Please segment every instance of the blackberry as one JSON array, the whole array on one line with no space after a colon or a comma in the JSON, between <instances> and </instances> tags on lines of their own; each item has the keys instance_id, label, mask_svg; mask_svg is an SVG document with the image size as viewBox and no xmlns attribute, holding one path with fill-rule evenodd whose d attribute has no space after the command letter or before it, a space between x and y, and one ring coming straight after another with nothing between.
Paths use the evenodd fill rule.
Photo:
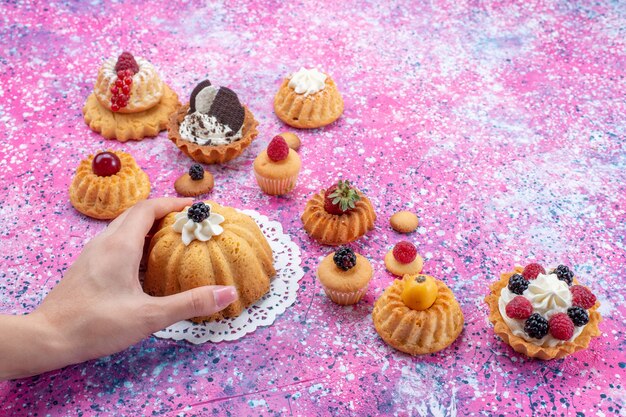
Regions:
<instances>
[{"instance_id":1,"label":"blackberry","mask_svg":"<svg viewBox=\"0 0 626 417\"><path fill-rule=\"evenodd\" d=\"M188 172L192 180L196 181L201 180L204 178L204 169L201 164L195 163L190 167L189 172Z\"/></svg>"},{"instance_id":2,"label":"blackberry","mask_svg":"<svg viewBox=\"0 0 626 417\"><path fill-rule=\"evenodd\" d=\"M567 313L570 318L575 326L583 326L587 324L589 320L588 312L584 309L575 305L574 307L568 308Z\"/></svg>"},{"instance_id":3,"label":"blackberry","mask_svg":"<svg viewBox=\"0 0 626 417\"><path fill-rule=\"evenodd\" d=\"M552 272L556 274L559 280L566 282L568 286L571 286L573 281L574 274L570 269L570 268L564 265L560 265Z\"/></svg>"},{"instance_id":4,"label":"blackberry","mask_svg":"<svg viewBox=\"0 0 626 417\"><path fill-rule=\"evenodd\" d=\"M352 268L356 265L356 256L353 250L348 247L342 247L336 251L333 257L333 260L337 267L345 271L346 271Z\"/></svg>"},{"instance_id":5,"label":"blackberry","mask_svg":"<svg viewBox=\"0 0 626 417\"><path fill-rule=\"evenodd\" d=\"M529 336L533 338L540 339L547 335L549 327L548 320L543 317L538 313L534 313L527 319L524 326L524 330Z\"/></svg>"},{"instance_id":6,"label":"blackberry","mask_svg":"<svg viewBox=\"0 0 626 417\"><path fill-rule=\"evenodd\" d=\"M525 279L521 274L515 274L509 278L508 289L515 294L520 295L527 289L529 285L529 281Z\"/></svg>"},{"instance_id":7,"label":"blackberry","mask_svg":"<svg viewBox=\"0 0 626 417\"><path fill-rule=\"evenodd\" d=\"M192 220L197 223L202 222L210 216L210 207L203 202L194 203L188 210L187 213L188 218Z\"/></svg>"}]
</instances>

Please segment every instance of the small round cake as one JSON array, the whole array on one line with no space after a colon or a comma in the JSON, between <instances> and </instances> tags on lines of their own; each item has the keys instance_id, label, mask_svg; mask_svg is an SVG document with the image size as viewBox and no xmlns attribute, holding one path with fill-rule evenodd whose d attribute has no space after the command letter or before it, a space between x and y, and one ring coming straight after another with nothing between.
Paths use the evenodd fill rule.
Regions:
<instances>
[{"instance_id":1,"label":"small round cake","mask_svg":"<svg viewBox=\"0 0 626 417\"><path fill-rule=\"evenodd\" d=\"M343 112L344 102L333 80L326 74L315 69L300 68L297 72L284 79L274 99L274 110L276 114L284 123L297 128L317 128L330 124L339 118Z\"/></svg>"},{"instance_id":2,"label":"small round cake","mask_svg":"<svg viewBox=\"0 0 626 417\"><path fill-rule=\"evenodd\" d=\"M392 215L390 219L390 225L395 232L404 233L410 233L416 230L418 226L419 222L418 217L413 213L409 211L399 211Z\"/></svg>"},{"instance_id":3,"label":"small round cake","mask_svg":"<svg viewBox=\"0 0 626 417\"><path fill-rule=\"evenodd\" d=\"M318 268L317 273L318 278L325 292L332 301L341 305L351 305L357 303L367 291L369 282L372 276L373 272L370 262L364 257L356 253L351 249L347 247L341 247L337 251L330 254L323 259Z\"/></svg>"},{"instance_id":4,"label":"small round cake","mask_svg":"<svg viewBox=\"0 0 626 417\"><path fill-rule=\"evenodd\" d=\"M418 274L422 271L423 265L423 259L417 252L416 248L412 243L405 241L401 241L395 245L393 249L387 252L384 259L385 265L388 271L397 276L403 276L406 274Z\"/></svg>"},{"instance_id":5,"label":"small round cake","mask_svg":"<svg viewBox=\"0 0 626 417\"><path fill-rule=\"evenodd\" d=\"M214 188L214 176L209 172L205 171L202 165L195 163L190 168L188 172L179 177L175 182L174 187L178 194L188 197L193 197L208 193Z\"/></svg>"},{"instance_id":6,"label":"small round cake","mask_svg":"<svg viewBox=\"0 0 626 417\"><path fill-rule=\"evenodd\" d=\"M372 312L372 316L376 330L383 340L394 348L412 355L433 353L442 350L452 344L463 330L464 318L462 311L452 291L441 281L425 275L407 275L400 280L395 280L376 301Z\"/></svg>"},{"instance_id":7,"label":"small round cake","mask_svg":"<svg viewBox=\"0 0 626 417\"><path fill-rule=\"evenodd\" d=\"M276 136L271 141L266 150L264 150L255 158L253 167L256 179L262 191L270 195L280 195L288 193L295 187L301 166L301 160L298 154L292 148L291 150L282 136Z\"/></svg>"},{"instance_id":8,"label":"small round cake","mask_svg":"<svg viewBox=\"0 0 626 417\"><path fill-rule=\"evenodd\" d=\"M312 238L321 243L329 245L341 245L356 240L374 228L374 223L376 219L376 215L369 199L362 193L351 185L349 181L341 181L313 196L307 203L304 211L301 217L305 230Z\"/></svg>"},{"instance_id":9,"label":"small round cake","mask_svg":"<svg viewBox=\"0 0 626 417\"><path fill-rule=\"evenodd\" d=\"M573 272L566 265L560 265L548 273L540 264L532 263L524 267L518 266L512 272L502 273L500 280L491 285L491 292L485 299L490 308L490 320L494 325L494 331L504 342L509 344L514 350L530 357L545 360L561 358L588 347L591 339L600 335L598 324L602 319L598 310L600 305L595 296L588 288L578 284Z\"/></svg>"},{"instance_id":10,"label":"small round cake","mask_svg":"<svg viewBox=\"0 0 626 417\"><path fill-rule=\"evenodd\" d=\"M212 85L209 80L204 80L195 87L191 94L189 103L181 107L178 112L171 115L168 131L169 138L181 151L196 161L207 164L224 163L240 155L258 134L257 127L258 123L248 108L241 104L236 93L229 88Z\"/></svg>"},{"instance_id":11,"label":"small round cake","mask_svg":"<svg viewBox=\"0 0 626 417\"><path fill-rule=\"evenodd\" d=\"M98 219L113 219L139 201L147 198L151 188L148 176L137 164L131 155L121 151L107 151L91 155L86 159L82 161L77 169L69 190L71 204L80 212L88 216Z\"/></svg>"},{"instance_id":12,"label":"small round cake","mask_svg":"<svg viewBox=\"0 0 626 417\"><path fill-rule=\"evenodd\" d=\"M299 137L295 133L291 132L284 132L278 135L282 136L286 142L289 147L295 151L298 151L301 145L301 141Z\"/></svg>"},{"instance_id":13,"label":"small round cake","mask_svg":"<svg viewBox=\"0 0 626 417\"><path fill-rule=\"evenodd\" d=\"M225 309L210 316L196 317L193 322L212 321L240 315L243 310L258 300L269 290L270 280L275 274L272 249L258 226L252 218L232 208L222 206L213 201L197 202L181 212L173 212L164 217L150 242L146 273L143 286L145 292L154 296L166 296L201 286L210 285L228 285L236 287L239 298Z\"/></svg>"}]
</instances>

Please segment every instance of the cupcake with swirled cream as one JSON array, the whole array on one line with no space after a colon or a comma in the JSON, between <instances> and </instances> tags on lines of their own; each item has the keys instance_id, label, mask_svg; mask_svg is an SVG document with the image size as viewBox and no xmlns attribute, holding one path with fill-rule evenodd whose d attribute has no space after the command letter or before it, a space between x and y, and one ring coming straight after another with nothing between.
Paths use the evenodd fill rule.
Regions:
<instances>
[{"instance_id":1,"label":"cupcake with swirled cream","mask_svg":"<svg viewBox=\"0 0 626 417\"><path fill-rule=\"evenodd\" d=\"M491 292L485 299L490 308L490 320L494 325L494 332L516 351L531 357L546 360L564 357L577 351L587 348L592 337L600 335L598 327L601 317L598 311L599 303L596 298L588 288L579 284L572 271L566 266L560 265L548 274L540 264L532 263L523 268L517 266L514 271L502 274L500 280L491 286Z\"/></svg>"},{"instance_id":2,"label":"cupcake with swirled cream","mask_svg":"<svg viewBox=\"0 0 626 417\"><path fill-rule=\"evenodd\" d=\"M344 106L343 100L333 80L326 74L316 69L303 68L284 79L274 99L274 110L276 114L284 123L297 128L317 128L330 124L339 118L343 112Z\"/></svg>"},{"instance_id":3,"label":"cupcake with swirled cream","mask_svg":"<svg viewBox=\"0 0 626 417\"><path fill-rule=\"evenodd\" d=\"M155 67L145 58L133 56L130 52L124 52L119 57L106 59L100 68L93 92L88 98L83 109L84 117L90 128L108 139L116 139L123 142L130 140L140 140L145 137L154 136L166 128L170 113L174 112L180 105L178 97L161 79Z\"/></svg>"},{"instance_id":4,"label":"cupcake with swirled cream","mask_svg":"<svg viewBox=\"0 0 626 417\"><path fill-rule=\"evenodd\" d=\"M189 103L183 106L171 116L168 131L169 137L181 151L196 161L207 164L224 163L238 156L247 148L258 133L257 128L258 123L248 108L241 104L236 93L229 88L212 85L208 79L198 84L191 93Z\"/></svg>"}]
</instances>

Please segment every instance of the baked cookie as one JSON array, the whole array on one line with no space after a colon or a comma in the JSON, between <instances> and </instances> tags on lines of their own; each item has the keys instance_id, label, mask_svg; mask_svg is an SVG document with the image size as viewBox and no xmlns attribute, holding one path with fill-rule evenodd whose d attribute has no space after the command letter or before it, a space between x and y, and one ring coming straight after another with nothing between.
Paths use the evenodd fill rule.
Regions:
<instances>
[{"instance_id":1,"label":"baked cookie","mask_svg":"<svg viewBox=\"0 0 626 417\"><path fill-rule=\"evenodd\" d=\"M289 148L283 137L279 135L273 138L266 150L263 150L254 160L253 168L257 182L264 193L271 195L280 195L288 193L295 187L301 166L301 161L299 156L294 150Z\"/></svg>"},{"instance_id":2,"label":"baked cookie","mask_svg":"<svg viewBox=\"0 0 626 417\"><path fill-rule=\"evenodd\" d=\"M330 124L339 118L343 112L344 102L333 80L327 75L315 69L300 68L300 70L285 79L279 89L274 100L274 110L276 114L284 123L297 128L317 128Z\"/></svg>"},{"instance_id":3,"label":"baked cookie","mask_svg":"<svg viewBox=\"0 0 626 417\"><path fill-rule=\"evenodd\" d=\"M415 246L409 242L405 241L401 241L395 245L393 249L387 252L384 259L385 265L388 271L397 276L402 276L406 274L418 274L422 271L423 265L423 258L418 254Z\"/></svg>"},{"instance_id":4,"label":"baked cookie","mask_svg":"<svg viewBox=\"0 0 626 417\"><path fill-rule=\"evenodd\" d=\"M305 209L301 217L305 230L312 238L321 243L329 245L341 245L356 240L374 228L374 223L376 219L376 215L369 199L347 181L341 180L326 190L322 190L307 202Z\"/></svg>"},{"instance_id":5,"label":"baked cookie","mask_svg":"<svg viewBox=\"0 0 626 417\"><path fill-rule=\"evenodd\" d=\"M284 132L278 135L282 136L286 142L289 147L295 151L298 151L301 145L301 141L299 137L295 134L291 132Z\"/></svg>"},{"instance_id":6,"label":"baked cookie","mask_svg":"<svg viewBox=\"0 0 626 417\"><path fill-rule=\"evenodd\" d=\"M146 137L156 136L159 132L167 127L169 115L180 106L176 93L161 81L154 67L147 60L140 58L135 59L129 52L124 52L117 60L113 58L106 60L101 67L93 92L88 98L83 108L84 119L91 129L99 133L107 139L116 139L122 142L130 140L141 140Z\"/></svg>"},{"instance_id":7,"label":"baked cookie","mask_svg":"<svg viewBox=\"0 0 626 417\"><path fill-rule=\"evenodd\" d=\"M392 229L400 233L410 233L416 230L419 224L418 217L413 213L409 211L399 211L392 215L390 219L390 225Z\"/></svg>"},{"instance_id":8,"label":"baked cookie","mask_svg":"<svg viewBox=\"0 0 626 417\"><path fill-rule=\"evenodd\" d=\"M318 267L317 274L319 280L327 296L334 302L341 305L349 305L357 303L367 291L373 272L370 262L365 258L347 247L341 247L337 251L330 254L324 258Z\"/></svg>"},{"instance_id":9,"label":"baked cookie","mask_svg":"<svg viewBox=\"0 0 626 417\"><path fill-rule=\"evenodd\" d=\"M460 307L452 291L441 281L425 275L411 275L407 274L402 279L394 281L375 302L372 317L377 332L385 342L394 348L412 355L434 353L447 347L455 341L462 331L464 323L464 317Z\"/></svg>"},{"instance_id":10,"label":"baked cookie","mask_svg":"<svg viewBox=\"0 0 626 417\"><path fill-rule=\"evenodd\" d=\"M519 266L512 271L501 274L501 279L490 286L491 292L485 299L490 309L489 319L494 325L494 331L504 342L509 344L514 350L530 357L545 360L562 358L575 352L587 348L591 339L600 335L598 324L602 319L598 310L600 305L593 293L587 288L578 284L573 272L566 266L560 265L548 274L540 264L532 263L523 268Z\"/></svg>"},{"instance_id":11,"label":"baked cookie","mask_svg":"<svg viewBox=\"0 0 626 417\"><path fill-rule=\"evenodd\" d=\"M70 202L78 211L88 216L98 219L113 219L139 201L147 198L150 192L150 182L148 176L136 163L132 155L119 151L107 151L91 155L86 159L82 161L77 169L69 190Z\"/></svg>"},{"instance_id":12,"label":"baked cookie","mask_svg":"<svg viewBox=\"0 0 626 417\"><path fill-rule=\"evenodd\" d=\"M168 135L171 141L184 153L196 161L207 164L224 163L240 155L258 135L257 127L258 123L248 108L240 103L239 99L235 92L226 87L212 86L209 80L204 80L195 87L191 94L189 104L183 106L175 113L171 115L168 128Z\"/></svg>"},{"instance_id":13,"label":"baked cookie","mask_svg":"<svg viewBox=\"0 0 626 417\"><path fill-rule=\"evenodd\" d=\"M179 177L175 182L174 187L178 194L189 197L198 196L210 192L214 186L214 176L209 172L205 171L201 164L193 164L190 168L188 172Z\"/></svg>"}]
</instances>

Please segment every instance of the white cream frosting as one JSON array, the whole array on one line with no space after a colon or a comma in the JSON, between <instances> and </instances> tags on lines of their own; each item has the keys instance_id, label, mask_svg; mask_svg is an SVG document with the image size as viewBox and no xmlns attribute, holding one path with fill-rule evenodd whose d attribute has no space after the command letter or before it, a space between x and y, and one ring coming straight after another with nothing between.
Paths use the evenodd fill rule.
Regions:
<instances>
[{"instance_id":1,"label":"white cream frosting","mask_svg":"<svg viewBox=\"0 0 626 417\"><path fill-rule=\"evenodd\" d=\"M567 309L572 306L572 295L567 283L558 279L557 274L548 274L550 275L539 274L535 280L531 280L529 285L522 295L530 301L533 307L533 313L539 313L545 318L549 320L552 315L558 313L567 313ZM514 319L510 318L506 315L506 305L514 298L519 295L512 292L506 287L501 290L499 302L499 310L503 319L515 336L521 337L527 341L536 345L544 347L553 347L568 341L560 340L555 338L549 334L540 339L536 339L527 335L524 330L524 326L525 320ZM569 341L576 339L581 333L585 326L575 326L573 336Z\"/></svg>"},{"instance_id":2,"label":"white cream frosting","mask_svg":"<svg viewBox=\"0 0 626 417\"><path fill-rule=\"evenodd\" d=\"M220 224L225 220L223 216L211 211L208 218L199 223L195 222L187 217L188 206L181 212L176 214L173 226L174 231L181 233L182 240L185 245L189 245L192 241L197 240L204 242L208 241L214 236L220 235L224 230Z\"/></svg>"},{"instance_id":3,"label":"white cream frosting","mask_svg":"<svg viewBox=\"0 0 626 417\"><path fill-rule=\"evenodd\" d=\"M186 115L179 128L179 132L182 139L203 146L215 146L226 145L241 139L242 137L243 125L234 135L226 136L233 131L229 126L219 123L215 116L211 116L197 111L196 112Z\"/></svg>"},{"instance_id":4,"label":"white cream frosting","mask_svg":"<svg viewBox=\"0 0 626 417\"><path fill-rule=\"evenodd\" d=\"M299 71L291 75L291 78L288 85L295 90L296 94L303 94L306 96L317 93L325 88L325 81L327 77L325 74L315 69L308 70L302 66Z\"/></svg>"}]
</instances>

